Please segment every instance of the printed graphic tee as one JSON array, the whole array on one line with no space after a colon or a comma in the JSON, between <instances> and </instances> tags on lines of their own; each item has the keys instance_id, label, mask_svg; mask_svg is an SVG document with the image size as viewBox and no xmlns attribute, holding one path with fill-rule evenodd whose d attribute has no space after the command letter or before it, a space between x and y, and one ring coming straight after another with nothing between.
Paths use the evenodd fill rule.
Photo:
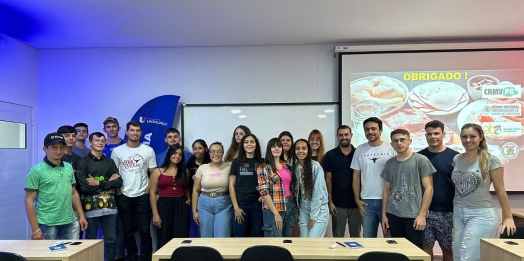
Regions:
<instances>
[{"instance_id":1,"label":"printed graphic tee","mask_svg":"<svg viewBox=\"0 0 524 261\"><path fill-rule=\"evenodd\" d=\"M129 148L126 143L113 149L111 156L119 170L119 173L124 181L120 191L127 197L137 197L145 194L149 179L148 173L148 169L157 167L155 154L152 148L147 145L141 144L136 148Z\"/></svg>"}]
</instances>

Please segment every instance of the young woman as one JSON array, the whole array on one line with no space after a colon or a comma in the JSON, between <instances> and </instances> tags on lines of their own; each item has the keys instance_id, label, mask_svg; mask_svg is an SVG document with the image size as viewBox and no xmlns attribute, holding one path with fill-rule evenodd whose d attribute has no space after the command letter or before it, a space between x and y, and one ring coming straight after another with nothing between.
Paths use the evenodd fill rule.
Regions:
<instances>
[{"instance_id":1,"label":"young woman","mask_svg":"<svg viewBox=\"0 0 524 261\"><path fill-rule=\"evenodd\" d=\"M208 146L205 141L201 139L196 139L192 145L193 155L190 157L186 166L186 172L189 179L189 186L191 194L192 194L193 185L194 181L194 177L198 168L203 164L211 163L211 160L208 151ZM190 226L189 237L200 237L199 225L194 222L193 217L193 213L194 212L190 211ZM189 207L192 209L192 206Z\"/></svg>"},{"instance_id":2,"label":"young woman","mask_svg":"<svg viewBox=\"0 0 524 261\"><path fill-rule=\"evenodd\" d=\"M310 144L304 139L300 139L295 142L295 165L293 169L293 174L296 178L297 182L295 188L295 194L298 199L299 205L299 213L298 224L300 231L300 237L314 237L319 238L324 237L327 228L329 212L328 203L328 194L324 176L324 172L321 166L318 162L311 159L312 150Z\"/></svg>"},{"instance_id":3,"label":"young woman","mask_svg":"<svg viewBox=\"0 0 524 261\"><path fill-rule=\"evenodd\" d=\"M322 133L319 130L315 129L310 132L308 139L312 152L312 159L316 161L321 164L325 154L324 142Z\"/></svg>"},{"instance_id":4,"label":"young woman","mask_svg":"<svg viewBox=\"0 0 524 261\"><path fill-rule=\"evenodd\" d=\"M455 156L453 160L454 169L452 173L452 180L455 185L455 192L453 216L453 242L452 247L454 260L480 260L480 238L494 238L498 228L498 215L489 190L492 182L502 210L502 233L515 234L516 228L512 216L509 201L504 186L503 176L504 172L501 161L488 153L487 146L483 130L480 125L468 123L463 126L460 134L461 140L466 152Z\"/></svg>"},{"instance_id":5,"label":"young woman","mask_svg":"<svg viewBox=\"0 0 524 261\"><path fill-rule=\"evenodd\" d=\"M267 145L265 160L257 169L258 183L258 189L263 200L262 204L263 210L263 229L265 237L291 237L296 215L296 203L293 194L293 189L297 179L291 174L290 167L284 160L282 153L282 142L277 138L272 138Z\"/></svg>"},{"instance_id":6,"label":"young woman","mask_svg":"<svg viewBox=\"0 0 524 261\"><path fill-rule=\"evenodd\" d=\"M291 165L293 165L292 158L293 160L293 148L292 150L293 144L293 137L289 131L282 131L278 137L278 139L282 142L283 152L283 157L286 162Z\"/></svg>"},{"instance_id":7,"label":"young woman","mask_svg":"<svg viewBox=\"0 0 524 261\"><path fill-rule=\"evenodd\" d=\"M223 161L222 159L224 152L223 146L220 142L216 142L210 145L209 154L211 158L211 163L201 165L195 174L192 198L193 202L192 208L193 214L193 220L200 225L200 231L201 237L230 237L232 226L232 205L228 189L229 182L230 164Z\"/></svg>"},{"instance_id":8,"label":"young woman","mask_svg":"<svg viewBox=\"0 0 524 261\"><path fill-rule=\"evenodd\" d=\"M230 162L235 158L238 156L239 149L239 145L241 140L244 135L251 134L251 132L249 128L243 125L240 125L235 128L232 139L231 140L231 144L227 151L225 155L224 161L226 162Z\"/></svg>"},{"instance_id":9,"label":"young woman","mask_svg":"<svg viewBox=\"0 0 524 261\"><path fill-rule=\"evenodd\" d=\"M249 222L251 223L250 234L256 237L263 237L262 228L263 221L262 218L262 203L259 201L260 195L257 189L258 182L257 171L258 166L262 163L263 159L261 155L261 150L259 142L256 136L252 134L247 134L242 139L240 143L239 156L232 161L230 173L229 184L230 195L234 209L233 232L233 237L246 237Z\"/></svg>"},{"instance_id":10,"label":"young woman","mask_svg":"<svg viewBox=\"0 0 524 261\"><path fill-rule=\"evenodd\" d=\"M150 191L150 202L153 215L153 224L157 227L158 247L159 249L173 238L187 238L189 235L189 201L190 190L188 184L188 178L186 174L184 166L183 149L180 145L176 144L169 147L163 165L154 170L150 177L149 187Z\"/></svg>"}]
</instances>

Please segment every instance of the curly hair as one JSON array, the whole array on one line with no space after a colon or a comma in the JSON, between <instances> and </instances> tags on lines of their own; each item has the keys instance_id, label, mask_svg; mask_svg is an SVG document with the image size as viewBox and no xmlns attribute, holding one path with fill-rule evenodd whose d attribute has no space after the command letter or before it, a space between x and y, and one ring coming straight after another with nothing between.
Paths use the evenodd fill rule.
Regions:
<instances>
[{"instance_id":1,"label":"curly hair","mask_svg":"<svg viewBox=\"0 0 524 261\"><path fill-rule=\"evenodd\" d=\"M297 174L300 174L302 182L304 186L305 191L304 192L306 198L310 200L312 199L314 186L313 181L312 156L312 152L311 147L308 141L304 139L300 139L295 142L295 146L294 160L297 165L293 169L293 176L297 177ZM296 151L299 142L305 143L307 147L307 154L303 162L303 166L298 163L300 162L296 155ZM296 173L298 166L302 166L302 173Z\"/></svg>"},{"instance_id":2,"label":"curly hair","mask_svg":"<svg viewBox=\"0 0 524 261\"><path fill-rule=\"evenodd\" d=\"M254 153L254 157L260 164L263 160L263 157L262 159L260 144L257 138L254 134L245 134L241 140L239 148L238 159L238 165L241 166L244 164L246 157L247 159L247 154L243 145L247 137L252 137L255 141L256 145Z\"/></svg>"}]
</instances>

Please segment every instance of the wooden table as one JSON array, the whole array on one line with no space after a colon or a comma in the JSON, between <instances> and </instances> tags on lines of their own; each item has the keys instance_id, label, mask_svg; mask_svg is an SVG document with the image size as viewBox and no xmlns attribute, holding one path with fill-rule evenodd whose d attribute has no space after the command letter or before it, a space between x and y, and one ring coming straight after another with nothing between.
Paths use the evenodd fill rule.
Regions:
<instances>
[{"instance_id":1,"label":"wooden table","mask_svg":"<svg viewBox=\"0 0 524 261\"><path fill-rule=\"evenodd\" d=\"M179 238L173 239L152 255L152 261L169 261L174 250L180 246L206 246L215 248L221 253L224 260L239 260L244 250L255 245L270 245L281 246L289 250L295 260L356 260L361 255L366 252L373 251L385 251L398 252L408 256L410 260L417 260L430 261L430 256L420 249L404 238L393 238L399 244L390 244L386 243L386 239L379 238L300 238L292 237L294 238L190 238L187 240L192 240L192 244L180 244L185 239ZM338 246L334 249L329 249L330 245L336 242L355 241L363 245L365 248L355 249L351 249L347 247ZM283 243L283 239L290 239L293 243Z\"/></svg>"},{"instance_id":2,"label":"wooden table","mask_svg":"<svg viewBox=\"0 0 524 261\"><path fill-rule=\"evenodd\" d=\"M524 239L481 239L481 243L480 250L481 261L518 261L524 261ZM511 245L504 243L506 241L512 241L517 243L520 245Z\"/></svg>"},{"instance_id":3,"label":"wooden table","mask_svg":"<svg viewBox=\"0 0 524 261\"><path fill-rule=\"evenodd\" d=\"M512 214L515 224L524 224L524 210L512 210Z\"/></svg>"},{"instance_id":4,"label":"wooden table","mask_svg":"<svg viewBox=\"0 0 524 261\"><path fill-rule=\"evenodd\" d=\"M103 240L73 240L70 242L82 242L82 244L72 246L68 244L66 245L67 249L60 251L50 251L48 247L58 240L0 240L0 251L16 253L24 257L28 260L63 261L100 261L104 260L104 247ZM64 242L68 242L70 240L64 240Z\"/></svg>"}]
</instances>

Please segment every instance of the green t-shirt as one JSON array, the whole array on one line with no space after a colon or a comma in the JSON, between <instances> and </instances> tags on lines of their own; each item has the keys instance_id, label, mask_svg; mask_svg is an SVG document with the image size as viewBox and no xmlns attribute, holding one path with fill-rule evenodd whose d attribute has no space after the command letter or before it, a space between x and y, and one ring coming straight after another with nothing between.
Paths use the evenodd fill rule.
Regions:
<instances>
[{"instance_id":1,"label":"green t-shirt","mask_svg":"<svg viewBox=\"0 0 524 261\"><path fill-rule=\"evenodd\" d=\"M76 220L72 207L72 189L76 182L74 176L72 165L66 162L62 165L56 166L45 159L31 168L28 172L25 188L26 191L37 191L36 206L37 220L39 224L50 226L62 225L71 223Z\"/></svg>"}]
</instances>

